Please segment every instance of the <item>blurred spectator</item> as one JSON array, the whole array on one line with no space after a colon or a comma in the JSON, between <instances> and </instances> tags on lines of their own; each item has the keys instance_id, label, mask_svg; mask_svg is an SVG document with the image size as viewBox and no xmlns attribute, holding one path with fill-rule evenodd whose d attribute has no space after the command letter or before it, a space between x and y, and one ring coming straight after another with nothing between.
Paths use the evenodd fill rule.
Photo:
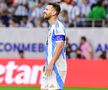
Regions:
<instances>
[{"instance_id":1,"label":"blurred spectator","mask_svg":"<svg viewBox=\"0 0 108 90\"><path fill-rule=\"evenodd\" d=\"M37 6L33 9L32 13L31 17L32 15L32 19L36 27L40 27L40 22L42 17L43 19L43 12L44 8L43 10L43 4L41 0L38 0Z\"/></svg>"},{"instance_id":2,"label":"blurred spectator","mask_svg":"<svg viewBox=\"0 0 108 90\"><path fill-rule=\"evenodd\" d=\"M70 13L69 16L69 20L70 24L69 27L73 27L75 24L79 24L80 11L80 7L78 5L78 0L73 0L72 4L72 8Z\"/></svg>"},{"instance_id":3,"label":"blurred spectator","mask_svg":"<svg viewBox=\"0 0 108 90\"><path fill-rule=\"evenodd\" d=\"M33 24L32 23L27 17L23 17L20 23L21 28L22 27L29 28L33 28Z\"/></svg>"},{"instance_id":4,"label":"blurred spectator","mask_svg":"<svg viewBox=\"0 0 108 90\"><path fill-rule=\"evenodd\" d=\"M96 3L98 1L96 0L88 0L91 5Z\"/></svg>"},{"instance_id":5,"label":"blurred spectator","mask_svg":"<svg viewBox=\"0 0 108 90\"><path fill-rule=\"evenodd\" d=\"M39 0L28 0L29 6L30 9L34 8L36 5L38 1Z\"/></svg>"},{"instance_id":6,"label":"blurred spectator","mask_svg":"<svg viewBox=\"0 0 108 90\"><path fill-rule=\"evenodd\" d=\"M8 5L6 6L10 6L14 4L15 0L5 0L5 3Z\"/></svg>"},{"instance_id":7,"label":"blurred spectator","mask_svg":"<svg viewBox=\"0 0 108 90\"><path fill-rule=\"evenodd\" d=\"M16 19L13 18L9 20L9 27L19 27L19 25L16 20Z\"/></svg>"},{"instance_id":8,"label":"blurred spectator","mask_svg":"<svg viewBox=\"0 0 108 90\"><path fill-rule=\"evenodd\" d=\"M80 40L80 46L82 55L85 59L89 58L93 58L93 50L89 42L87 41L86 37L82 36Z\"/></svg>"},{"instance_id":9,"label":"blurred spectator","mask_svg":"<svg viewBox=\"0 0 108 90\"><path fill-rule=\"evenodd\" d=\"M9 20L11 18L7 15L7 11L4 11L0 12L0 18L4 25L7 27L9 26Z\"/></svg>"},{"instance_id":10,"label":"blurred spectator","mask_svg":"<svg viewBox=\"0 0 108 90\"><path fill-rule=\"evenodd\" d=\"M87 23L87 17L91 10L91 3L90 5L89 0L80 0L79 6L80 8L81 13L80 11L80 16L79 25L78 26L82 27L89 26L90 25L88 21Z\"/></svg>"},{"instance_id":11,"label":"blurred spectator","mask_svg":"<svg viewBox=\"0 0 108 90\"><path fill-rule=\"evenodd\" d=\"M60 19L60 20L64 25L66 27L70 26L67 24L69 24L68 17L68 12L66 10L62 10L60 15L61 15L59 19Z\"/></svg>"},{"instance_id":12,"label":"blurred spectator","mask_svg":"<svg viewBox=\"0 0 108 90\"><path fill-rule=\"evenodd\" d=\"M97 3L92 9L88 16L88 18L95 20L101 20L105 19L106 15L106 13L105 9L103 5L104 4L104 0L99 0Z\"/></svg>"},{"instance_id":13,"label":"blurred spectator","mask_svg":"<svg viewBox=\"0 0 108 90\"><path fill-rule=\"evenodd\" d=\"M8 15L11 19L14 15L14 13L15 9L13 4L9 6L7 10L8 14Z\"/></svg>"},{"instance_id":14,"label":"blurred spectator","mask_svg":"<svg viewBox=\"0 0 108 90\"><path fill-rule=\"evenodd\" d=\"M69 13L71 11L72 5L65 2L67 1L63 0L59 0L60 5L61 9L62 10L60 11L65 10Z\"/></svg>"},{"instance_id":15,"label":"blurred spectator","mask_svg":"<svg viewBox=\"0 0 108 90\"><path fill-rule=\"evenodd\" d=\"M105 51L103 51L99 57L101 59L107 59L107 52Z\"/></svg>"},{"instance_id":16,"label":"blurred spectator","mask_svg":"<svg viewBox=\"0 0 108 90\"><path fill-rule=\"evenodd\" d=\"M81 49L79 48L77 48L75 52L75 58L79 58L80 59L84 58L82 55Z\"/></svg>"},{"instance_id":17,"label":"blurred spectator","mask_svg":"<svg viewBox=\"0 0 108 90\"><path fill-rule=\"evenodd\" d=\"M108 17L108 0L105 0L104 4L106 11Z\"/></svg>"},{"instance_id":18,"label":"blurred spectator","mask_svg":"<svg viewBox=\"0 0 108 90\"><path fill-rule=\"evenodd\" d=\"M0 0L0 12L3 12L7 10L7 6L5 2L5 0Z\"/></svg>"},{"instance_id":19,"label":"blurred spectator","mask_svg":"<svg viewBox=\"0 0 108 90\"><path fill-rule=\"evenodd\" d=\"M21 19L22 20L23 17L28 17L29 9L28 0L15 0L15 9L14 16L17 20L19 23Z\"/></svg>"},{"instance_id":20,"label":"blurred spectator","mask_svg":"<svg viewBox=\"0 0 108 90\"><path fill-rule=\"evenodd\" d=\"M61 8L61 15L59 17L62 22L63 22L66 27L81 26L79 27L86 26L95 26L94 23L97 23L93 21L96 19L105 19L102 23L103 26L107 26L108 17L108 0L4 0L0 0L0 17L1 21L5 27L11 26L10 24L9 26L9 21L11 18L15 18L17 23L19 24L19 27L22 27L23 19L26 18L27 18L27 20L23 22L25 22L27 23L27 27L48 27L48 23L47 22L43 20L43 11L46 5L50 2L58 2L60 4ZM106 20L105 18L107 16ZM25 23L24 26L25 28ZM98 3L96 2L98 1ZM100 3L101 2L103 3ZM89 18L86 18L87 17Z\"/></svg>"},{"instance_id":21,"label":"blurred spectator","mask_svg":"<svg viewBox=\"0 0 108 90\"><path fill-rule=\"evenodd\" d=\"M81 16L82 18L86 18L91 10L91 6L88 0L82 0L82 4L81 2L80 5L79 4L81 12Z\"/></svg>"},{"instance_id":22,"label":"blurred spectator","mask_svg":"<svg viewBox=\"0 0 108 90\"><path fill-rule=\"evenodd\" d=\"M0 27L5 27L5 26L0 19Z\"/></svg>"},{"instance_id":23,"label":"blurred spectator","mask_svg":"<svg viewBox=\"0 0 108 90\"><path fill-rule=\"evenodd\" d=\"M70 42L69 44L69 39L70 38L66 37L66 58L71 58L71 51L72 53Z\"/></svg>"},{"instance_id":24,"label":"blurred spectator","mask_svg":"<svg viewBox=\"0 0 108 90\"><path fill-rule=\"evenodd\" d=\"M16 4L20 4L25 5L28 3L28 0L14 0L15 5Z\"/></svg>"},{"instance_id":25,"label":"blurred spectator","mask_svg":"<svg viewBox=\"0 0 108 90\"><path fill-rule=\"evenodd\" d=\"M64 14L62 13L66 12L67 15L68 13L68 24L71 22L72 17L71 16L72 9L72 5L73 4L65 3L69 1L64 0L59 0L60 5L61 9L61 14ZM63 15L61 15L60 18L61 19L62 18L63 19L64 18ZM72 3L72 2L71 1L71 3ZM69 21L70 21L70 22L69 23ZM70 25L68 25L68 26L69 26Z\"/></svg>"},{"instance_id":26,"label":"blurred spectator","mask_svg":"<svg viewBox=\"0 0 108 90\"><path fill-rule=\"evenodd\" d=\"M23 50L20 50L18 51L19 55L20 58L25 58L24 55L24 51Z\"/></svg>"}]
</instances>

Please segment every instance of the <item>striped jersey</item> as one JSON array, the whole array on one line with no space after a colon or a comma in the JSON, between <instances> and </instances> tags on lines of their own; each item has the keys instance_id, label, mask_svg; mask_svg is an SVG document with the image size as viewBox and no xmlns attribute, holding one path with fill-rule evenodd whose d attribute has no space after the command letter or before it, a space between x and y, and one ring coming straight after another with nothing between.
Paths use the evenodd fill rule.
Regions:
<instances>
[{"instance_id":1,"label":"striped jersey","mask_svg":"<svg viewBox=\"0 0 108 90\"><path fill-rule=\"evenodd\" d=\"M52 24L53 25L49 27L48 32L46 46L46 65L47 67L50 62L55 52L56 48L56 43L59 42L64 42L64 46L63 47L62 52L59 57L54 66L55 67L56 67L58 71L67 71L66 57L65 42L66 34L64 26L59 20L57 20Z\"/></svg>"}]
</instances>

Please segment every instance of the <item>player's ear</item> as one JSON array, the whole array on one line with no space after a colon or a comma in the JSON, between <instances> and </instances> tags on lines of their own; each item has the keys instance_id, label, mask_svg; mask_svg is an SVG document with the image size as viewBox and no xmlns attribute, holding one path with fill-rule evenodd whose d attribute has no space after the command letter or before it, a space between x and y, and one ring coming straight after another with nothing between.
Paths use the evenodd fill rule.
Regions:
<instances>
[{"instance_id":1,"label":"player's ear","mask_svg":"<svg viewBox=\"0 0 108 90\"><path fill-rule=\"evenodd\" d=\"M52 12L53 16L57 15L56 14L56 11L54 9Z\"/></svg>"}]
</instances>

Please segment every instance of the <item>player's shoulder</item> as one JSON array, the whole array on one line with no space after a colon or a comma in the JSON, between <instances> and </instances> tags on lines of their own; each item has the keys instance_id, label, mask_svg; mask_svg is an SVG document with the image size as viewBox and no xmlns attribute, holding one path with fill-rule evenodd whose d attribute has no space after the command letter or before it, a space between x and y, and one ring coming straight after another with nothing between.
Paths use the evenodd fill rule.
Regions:
<instances>
[{"instance_id":1,"label":"player's shoulder","mask_svg":"<svg viewBox=\"0 0 108 90\"><path fill-rule=\"evenodd\" d=\"M55 23L55 28L64 28L64 26L61 21L57 20Z\"/></svg>"},{"instance_id":2,"label":"player's shoulder","mask_svg":"<svg viewBox=\"0 0 108 90\"><path fill-rule=\"evenodd\" d=\"M57 20L54 25L55 28L53 29L55 34L57 35L61 34L65 35L65 29L63 24L62 23L62 22L58 21L60 20Z\"/></svg>"}]
</instances>

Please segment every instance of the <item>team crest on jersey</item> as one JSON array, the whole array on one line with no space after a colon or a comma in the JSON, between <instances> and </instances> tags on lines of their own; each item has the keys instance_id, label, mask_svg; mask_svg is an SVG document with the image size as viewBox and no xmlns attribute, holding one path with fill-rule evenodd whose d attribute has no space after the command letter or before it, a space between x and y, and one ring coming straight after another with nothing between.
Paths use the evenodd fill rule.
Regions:
<instances>
[{"instance_id":1,"label":"team crest on jersey","mask_svg":"<svg viewBox=\"0 0 108 90\"><path fill-rule=\"evenodd\" d=\"M55 85L51 84L50 88L54 88L54 86Z\"/></svg>"},{"instance_id":2,"label":"team crest on jersey","mask_svg":"<svg viewBox=\"0 0 108 90\"><path fill-rule=\"evenodd\" d=\"M48 38L51 38L51 33L49 33Z\"/></svg>"}]
</instances>

